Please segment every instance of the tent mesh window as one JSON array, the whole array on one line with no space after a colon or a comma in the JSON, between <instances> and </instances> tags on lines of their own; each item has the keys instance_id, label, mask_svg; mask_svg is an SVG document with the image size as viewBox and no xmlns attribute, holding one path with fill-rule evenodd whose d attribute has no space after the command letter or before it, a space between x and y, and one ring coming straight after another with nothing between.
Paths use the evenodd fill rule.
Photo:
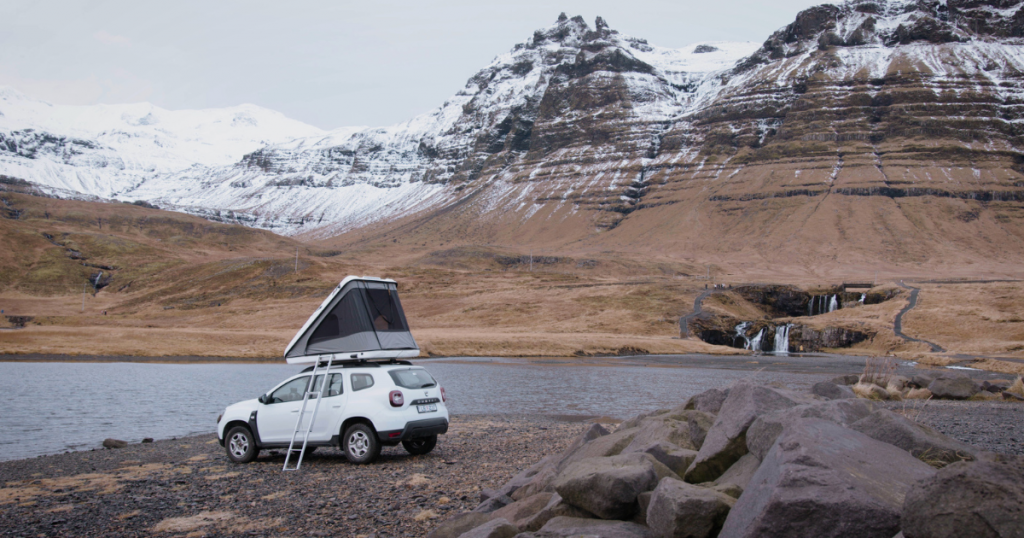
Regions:
<instances>
[{"instance_id":1,"label":"tent mesh window","mask_svg":"<svg viewBox=\"0 0 1024 538\"><path fill-rule=\"evenodd\" d=\"M345 295L330 313L324 319L316 329L309 339L309 343L312 344L343 337L362 332L372 332L374 329L367 317L366 308L363 304L361 290L354 290Z\"/></svg>"},{"instance_id":2,"label":"tent mesh window","mask_svg":"<svg viewBox=\"0 0 1024 538\"><path fill-rule=\"evenodd\" d=\"M373 320L373 328L377 331L408 331L403 311L396 292L391 289L362 289L367 303L370 315Z\"/></svg>"}]
</instances>

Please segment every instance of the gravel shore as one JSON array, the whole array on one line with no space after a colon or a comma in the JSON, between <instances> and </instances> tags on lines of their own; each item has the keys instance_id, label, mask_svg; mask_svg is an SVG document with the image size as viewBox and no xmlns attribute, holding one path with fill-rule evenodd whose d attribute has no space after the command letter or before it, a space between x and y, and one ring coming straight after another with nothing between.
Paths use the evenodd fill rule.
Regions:
<instances>
[{"instance_id":1,"label":"gravel shore","mask_svg":"<svg viewBox=\"0 0 1024 538\"><path fill-rule=\"evenodd\" d=\"M349 464L338 449L320 449L305 459L299 472L283 473L283 454L264 453L255 463L244 465L229 463L214 434L135 445L122 449L78 452L0 463L0 536L240 536L422 536L449 515L476 507L481 488L498 486L545 455L564 450L586 425L551 417L495 416L453 416L449 433L440 437L436 450L425 456L411 456L400 447L385 448L378 463L362 466Z\"/></svg>"},{"instance_id":2,"label":"gravel shore","mask_svg":"<svg viewBox=\"0 0 1024 538\"><path fill-rule=\"evenodd\" d=\"M299 472L282 473L283 453L266 453L251 465L230 464L213 434L130 446L123 449L76 452L0 463L0 536L417 536L423 536L447 517L477 506L481 489L497 487L544 456L563 451L588 424L579 418L506 415L453 415L449 433L440 437L436 450L426 456L410 456L400 447L385 448L378 463L361 466L349 464L338 449L320 449L306 458ZM990 451L1024 455L1024 405L999 403L932 401L882 404L958 439Z\"/></svg>"},{"instance_id":3,"label":"gravel shore","mask_svg":"<svg viewBox=\"0 0 1024 538\"><path fill-rule=\"evenodd\" d=\"M938 400L911 400L902 402L885 402L885 406L891 410L903 414L944 434L987 451L1008 454L1024 455L1024 405L1017 403Z\"/></svg>"}]
</instances>

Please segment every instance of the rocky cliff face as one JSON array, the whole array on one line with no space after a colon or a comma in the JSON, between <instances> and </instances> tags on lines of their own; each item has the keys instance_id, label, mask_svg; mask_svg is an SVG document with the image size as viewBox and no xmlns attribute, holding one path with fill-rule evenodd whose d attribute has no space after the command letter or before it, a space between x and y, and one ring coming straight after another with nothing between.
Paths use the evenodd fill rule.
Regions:
<instances>
[{"instance_id":1,"label":"rocky cliff face","mask_svg":"<svg viewBox=\"0 0 1024 538\"><path fill-rule=\"evenodd\" d=\"M1024 3L1003 0L855 1L806 9L761 45L712 43L679 50L663 49L613 31L600 17L591 28L583 19L562 16L470 78L465 88L433 112L389 128L340 130L258 148L231 166L198 167L149 177L118 194L208 216L322 238L360 229L376 238L395 231L417 244L459 242L652 251L675 256L721 255L769 262L798 259L804 264L961 263L979 258L1010 265L1024 250L1024 91L1021 86L1024 69Z\"/></svg>"},{"instance_id":2,"label":"rocky cliff face","mask_svg":"<svg viewBox=\"0 0 1024 538\"><path fill-rule=\"evenodd\" d=\"M621 35L598 18L593 29L581 18L561 16L553 26L542 29L472 77L465 88L435 111L400 125L380 129L350 130L269 147L250 153L233 167L207 170L197 178L195 171L151 180L131 192L135 198L158 198L184 208L232 208L251 215L262 225L335 233L416 210L434 209L475 197L482 212L511 210L532 215L547 200L560 200L575 208L617 212L629 209L644 192L643 163L659 154L661 134L702 97L719 85L709 75L729 68L757 45L732 43L702 44L681 51L654 47L644 40Z\"/></svg>"}]
</instances>

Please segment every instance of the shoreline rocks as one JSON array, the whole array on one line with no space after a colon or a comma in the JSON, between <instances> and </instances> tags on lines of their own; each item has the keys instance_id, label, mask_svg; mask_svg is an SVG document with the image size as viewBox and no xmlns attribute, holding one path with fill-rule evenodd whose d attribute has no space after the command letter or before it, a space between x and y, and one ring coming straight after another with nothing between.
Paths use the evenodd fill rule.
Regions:
<instances>
[{"instance_id":1,"label":"shoreline rocks","mask_svg":"<svg viewBox=\"0 0 1024 538\"><path fill-rule=\"evenodd\" d=\"M965 395L967 385L956 375L931 379L890 378L886 389L855 376L815 385L810 394L742 381L692 397L675 408L651 412L626 420L613 433L598 425L590 426L560 454L550 454L494 492L511 494L517 501L491 513L483 533L434 533L433 538L497 536L491 528L508 528L491 522L501 519L517 529L516 538L544 538L582 534L601 537L640 536L656 538L682 537L839 536L891 538L902 531L907 538L936 535L934 522L943 529L963 530L961 520L1019 521L1022 509L1024 457L995 456L884 407L887 402L851 397L850 384L870 385L886 392L921 390L924 383L943 393ZM927 504L937 490L956 498L954 483L981 493L949 503L973 506L963 519L930 517L944 508ZM480 505L478 512L495 503L493 495ZM991 479L997 468L1004 478ZM981 502L998 496L996 503Z\"/></svg>"}]
</instances>

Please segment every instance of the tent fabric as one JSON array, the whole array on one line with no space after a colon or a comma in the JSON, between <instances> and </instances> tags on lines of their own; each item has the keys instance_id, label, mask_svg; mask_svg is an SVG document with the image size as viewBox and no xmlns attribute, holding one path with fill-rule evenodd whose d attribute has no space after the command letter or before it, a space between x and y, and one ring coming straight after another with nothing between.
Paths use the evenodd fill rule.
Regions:
<instances>
[{"instance_id":1,"label":"tent fabric","mask_svg":"<svg viewBox=\"0 0 1024 538\"><path fill-rule=\"evenodd\" d=\"M288 352L285 357L297 357L320 354L416 349L417 345L410 332L397 292L396 284L357 280L349 282L317 319L305 332Z\"/></svg>"}]
</instances>

